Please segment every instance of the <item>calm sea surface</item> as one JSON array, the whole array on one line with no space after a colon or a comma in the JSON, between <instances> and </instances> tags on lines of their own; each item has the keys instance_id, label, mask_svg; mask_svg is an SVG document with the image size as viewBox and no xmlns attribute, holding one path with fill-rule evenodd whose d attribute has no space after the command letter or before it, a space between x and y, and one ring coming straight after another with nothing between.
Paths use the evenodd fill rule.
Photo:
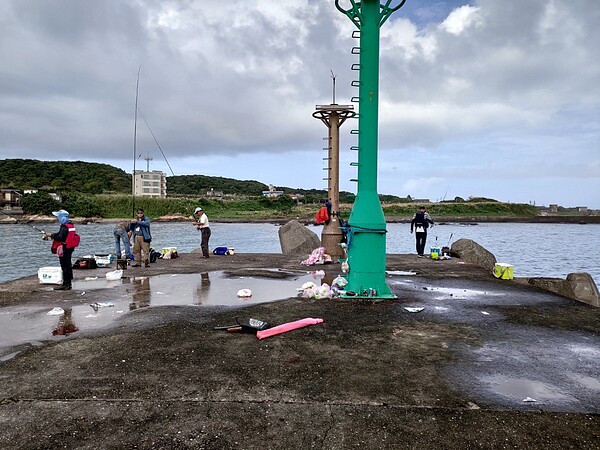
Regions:
<instances>
[{"instance_id":1,"label":"calm sea surface","mask_svg":"<svg viewBox=\"0 0 600 450\"><path fill-rule=\"evenodd\" d=\"M532 276L563 277L572 272L588 272L600 286L600 224L542 224L486 223L475 225L453 224L436 225L428 233L427 248L435 245L444 246L461 238L472 239L494 254L499 262L513 264L515 276ZM28 224L0 224L0 283L37 273L38 268L46 266L59 266L57 258L50 253L50 242L42 240L38 231ZM280 253L278 225L271 224L235 223L236 224L211 222L212 235L210 241L211 249L217 246L234 247L237 253ZM174 246L182 253L188 253L199 246L200 235L190 223L157 223L152 223L153 248L158 249ZM98 254L114 252L113 223L76 225L82 240L73 257L94 253ZM410 224L388 224L387 253L415 253L414 236L410 234ZM48 224L35 224L38 228L54 232L58 230L58 223ZM322 226L308 226L320 236Z\"/></svg>"}]
</instances>

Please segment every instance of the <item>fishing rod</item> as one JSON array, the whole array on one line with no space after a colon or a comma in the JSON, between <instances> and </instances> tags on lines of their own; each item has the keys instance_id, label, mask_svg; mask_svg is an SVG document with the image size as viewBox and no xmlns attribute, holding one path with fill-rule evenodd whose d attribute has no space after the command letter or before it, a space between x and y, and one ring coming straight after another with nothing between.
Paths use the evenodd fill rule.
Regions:
<instances>
[{"instance_id":1,"label":"fishing rod","mask_svg":"<svg viewBox=\"0 0 600 450\"><path fill-rule=\"evenodd\" d=\"M45 234L45 231L31 224L23 222L21 222L16 218L8 214L1 210L0 209L0 213L4 214L6 216L11 218L15 220L17 224L26 225L27 225L33 228L39 232L43 234Z\"/></svg>"},{"instance_id":2,"label":"fishing rod","mask_svg":"<svg viewBox=\"0 0 600 450\"><path fill-rule=\"evenodd\" d=\"M138 104L139 90L140 74L142 66L141 64L138 69L136 86L135 105L134 128L133 153L133 162L132 185L132 218L136 217L135 213L136 211L135 201L136 187L135 179L136 173L136 166L137 144L137 126Z\"/></svg>"}]
</instances>

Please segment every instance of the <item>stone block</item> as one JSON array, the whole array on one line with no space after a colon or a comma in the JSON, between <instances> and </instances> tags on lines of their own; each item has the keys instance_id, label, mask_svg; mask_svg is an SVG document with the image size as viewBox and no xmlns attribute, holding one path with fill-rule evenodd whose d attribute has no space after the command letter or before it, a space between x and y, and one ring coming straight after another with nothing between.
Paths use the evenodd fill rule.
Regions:
<instances>
[{"instance_id":1,"label":"stone block","mask_svg":"<svg viewBox=\"0 0 600 450\"><path fill-rule=\"evenodd\" d=\"M282 253L288 255L310 255L314 249L319 248L321 244L319 237L313 232L309 230L304 226L294 219L281 226L278 232Z\"/></svg>"},{"instance_id":2,"label":"stone block","mask_svg":"<svg viewBox=\"0 0 600 450\"><path fill-rule=\"evenodd\" d=\"M474 264L492 272L497 261L494 255L483 247L472 240L468 239L459 239L451 245L451 254L458 257L463 261Z\"/></svg>"},{"instance_id":3,"label":"stone block","mask_svg":"<svg viewBox=\"0 0 600 450\"><path fill-rule=\"evenodd\" d=\"M579 301L584 302L596 307L600 307L600 295L597 287L591 275L587 273L569 273L566 279L570 286L575 296L575 299Z\"/></svg>"}]
</instances>

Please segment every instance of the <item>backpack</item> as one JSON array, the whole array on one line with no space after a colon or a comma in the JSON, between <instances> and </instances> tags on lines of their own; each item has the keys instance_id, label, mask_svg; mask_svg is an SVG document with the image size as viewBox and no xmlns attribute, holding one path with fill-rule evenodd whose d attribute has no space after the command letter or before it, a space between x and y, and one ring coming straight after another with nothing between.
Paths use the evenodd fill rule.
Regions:
<instances>
[{"instance_id":1,"label":"backpack","mask_svg":"<svg viewBox=\"0 0 600 450\"><path fill-rule=\"evenodd\" d=\"M227 255L228 253L228 248L226 247L217 247L213 250L213 254L218 255Z\"/></svg>"},{"instance_id":2,"label":"backpack","mask_svg":"<svg viewBox=\"0 0 600 450\"><path fill-rule=\"evenodd\" d=\"M72 223L66 223L65 225L68 229L68 233L67 237L65 241L65 244L68 249L73 249L79 246L80 242L81 239Z\"/></svg>"},{"instance_id":3,"label":"backpack","mask_svg":"<svg viewBox=\"0 0 600 450\"><path fill-rule=\"evenodd\" d=\"M72 267L74 269L95 269L98 267L95 258L87 258L83 257L85 258L80 258L76 260Z\"/></svg>"},{"instance_id":4,"label":"backpack","mask_svg":"<svg viewBox=\"0 0 600 450\"><path fill-rule=\"evenodd\" d=\"M161 255L161 254L157 252L152 248L150 248L149 251L149 260L151 263L155 263L157 260Z\"/></svg>"},{"instance_id":5,"label":"backpack","mask_svg":"<svg viewBox=\"0 0 600 450\"><path fill-rule=\"evenodd\" d=\"M425 230L430 226L425 218L425 213L420 212L416 212L414 222L416 227L421 227Z\"/></svg>"}]
</instances>

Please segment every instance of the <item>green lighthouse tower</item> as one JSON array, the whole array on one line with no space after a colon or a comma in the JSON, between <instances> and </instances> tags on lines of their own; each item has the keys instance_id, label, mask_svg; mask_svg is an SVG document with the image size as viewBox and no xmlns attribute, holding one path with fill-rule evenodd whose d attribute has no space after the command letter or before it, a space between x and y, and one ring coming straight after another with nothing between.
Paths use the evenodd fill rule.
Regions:
<instances>
[{"instance_id":1,"label":"green lighthouse tower","mask_svg":"<svg viewBox=\"0 0 600 450\"><path fill-rule=\"evenodd\" d=\"M358 129L351 132L358 135L358 145L352 148L358 151L358 161L350 164L358 167L357 194L348 223L348 261L349 269L346 290L356 293L352 298L363 297L386 299L395 297L391 292L385 280L386 252L386 223L377 189L378 116L379 74L379 52L380 28L393 12L402 7L406 0L402 0L395 6L390 6L392 0L381 1L377 0L347 0L350 6L346 10L340 4L340 0L335 0L336 8L350 19L358 29L360 44L352 50L359 55L359 65L353 65L353 69L359 71L359 80L352 83L359 88L358 103L359 107L358 122Z\"/></svg>"}]
</instances>

